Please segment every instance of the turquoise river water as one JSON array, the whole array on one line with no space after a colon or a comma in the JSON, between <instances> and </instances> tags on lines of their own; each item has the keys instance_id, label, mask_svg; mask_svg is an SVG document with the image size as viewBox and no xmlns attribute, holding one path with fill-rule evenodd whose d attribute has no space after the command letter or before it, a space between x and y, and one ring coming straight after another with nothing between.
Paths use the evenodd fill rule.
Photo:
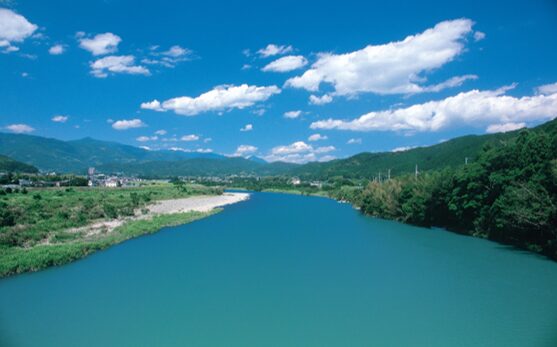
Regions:
<instances>
[{"instance_id":1,"label":"turquoise river water","mask_svg":"<svg viewBox=\"0 0 557 347\"><path fill-rule=\"evenodd\" d=\"M226 207L222 213L190 224L164 229L158 233L129 241L65 266L0 280L0 346L16 347L145 346L397 346L457 347L462 346L557 347L557 263L501 245L436 229L426 229L365 217L348 205L322 198L266 193L253 193L250 200Z\"/></svg>"}]
</instances>

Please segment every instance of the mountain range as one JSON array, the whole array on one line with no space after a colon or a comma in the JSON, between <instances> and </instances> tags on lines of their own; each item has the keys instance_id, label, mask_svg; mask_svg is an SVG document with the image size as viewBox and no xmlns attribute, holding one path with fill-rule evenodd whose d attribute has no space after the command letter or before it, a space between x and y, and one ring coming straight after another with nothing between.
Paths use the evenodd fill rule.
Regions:
<instances>
[{"instance_id":1,"label":"mountain range","mask_svg":"<svg viewBox=\"0 0 557 347\"><path fill-rule=\"evenodd\" d=\"M344 159L339 159L326 162L314 162L301 165L281 162L268 163L259 157L242 158L238 157L228 157L217 154L162 150L158 151L151 151L129 145L86 138L80 140L66 141L28 135L0 133L0 154L45 171L84 173L88 167L96 167L100 172L111 173L119 173L152 177L191 176L216 176L237 174L298 176L309 179L323 179L334 176L343 176L349 178L373 178L380 173L384 175L390 170L392 176L414 172L417 164L418 170L423 171L463 165L467 161L473 161L484 146L498 146L515 137L520 130L503 133L462 136L432 146L415 148L398 152L361 153ZM532 131L546 131L557 132L557 119L532 129Z\"/></svg>"}]
</instances>

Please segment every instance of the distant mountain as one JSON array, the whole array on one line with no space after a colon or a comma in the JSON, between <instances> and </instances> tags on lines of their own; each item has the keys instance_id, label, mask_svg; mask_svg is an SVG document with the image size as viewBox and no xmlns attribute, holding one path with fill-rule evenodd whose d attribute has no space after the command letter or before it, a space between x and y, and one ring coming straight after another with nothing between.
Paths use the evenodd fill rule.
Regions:
<instances>
[{"instance_id":1,"label":"distant mountain","mask_svg":"<svg viewBox=\"0 0 557 347\"><path fill-rule=\"evenodd\" d=\"M176 151L149 151L138 147L88 138L72 141L64 141L36 136L28 135L0 133L0 154L5 155L20 161L37 167L42 170L64 172L85 172L86 168L92 166L98 166L111 163L135 163L153 161L168 161L198 158L224 158L219 154Z\"/></svg>"},{"instance_id":2,"label":"distant mountain","mask_svg":"<svg viewBox=\"0 0 557 347\"><path fill-rule=\"evenodd\" d=\"M37 173L38 169L33 166L17 161L5 156L0 155L0 172L8 172L31 173Z\"/></svg>"},{"instance_id":3,"label":"distant mountain","mask_svg":"<svg viewBox=\"0 0 557 347\"><path fill-rule=\"evenodd\" d=\"M259 175L263 176L274 175L281 175L286 174L298 165L287 163L263 163L240 157L226 157L222 158L196 158L184 160L172 161L153 161L138 163L131 163L127 164L115 163L98 166L100 172L120 173L150 177L194 176L213 176L236 175Z\"/></svg>"},{"instance_id":4,"label":"distant mountain","mask_svg":"<svg viewBox=\"0 0 557 347\"><path fill-rule=\"evenodd\" d=\"M258 162L258 163L267 164L268 162L261 158L256 156L250 156L245 159L247 159L251 161Z\"/></svg>"},{"instance_id":5,"label":"distant mountain","mask_svg":"<svg viewBox=\"0 0 557 347\"><path fill-rule=\"evenodd\" d=\"M84 173L87 167L93 166L106 173L120 172L129 174L158 177L185 176L213 176L250 174L263 176L272 175L297 176L308 179L325 179L336 176L343 176L349 178L372 178L380 172L385 176L390 169L392 176L414 172L416 164L420 171L439 169L463 165L466 157L472 163L485 145L499 146L515 136L520 130L511 132L494 134L462 136L433 146L417 148L399 152L361 153L351 157L327 162L315 162L302 165L280 162L268 163L262 159L254 156L247 158L236 157L231 158L216 154L173 151L149 151L137 147L87 138L74 141L63 141L35 136L0 133L0 153L43 170L52 170L62 172ZM534 128L532 131L557 131L557 119Z\"/></svg>"}]
</instances>

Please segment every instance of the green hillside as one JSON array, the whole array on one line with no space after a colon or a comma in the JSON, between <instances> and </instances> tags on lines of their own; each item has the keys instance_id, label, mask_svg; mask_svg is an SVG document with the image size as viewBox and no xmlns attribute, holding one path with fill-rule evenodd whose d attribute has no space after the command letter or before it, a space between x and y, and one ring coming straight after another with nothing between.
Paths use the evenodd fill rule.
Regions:
<instances>
[{"instance_id":1,"label":"green hillside","mask_svg":"<svg viewBox=\"0 0 557 347\"><path fill-rule=\"evenodd\" d=\"M349 178L373 178L380 173L385 176L390 168L392 177L414 172L416 164L420 171L436 170L448 167L456 167L464 164L466 157L470 164L476 160L482 148L487 145L494 146L499 146L511 138L515 137L520 130L511 132L481 135L472 135L460 137L435 145L426 147L421 147L399 152L361 153L351 157L323 163L310 163L298 167L291 171L292 175L309 178L324 178L336 176L343 176ZM532 129L538 131L557 127L557 119Z\"/></svg>"},{"instance_id":2,"label":"green hillside","mask_svg":"<svg viewBox=\"0 0 557 347\"><path fill-rule=\"evenodd\" d=\"M33 166L17 161L5 156L0 155L0 172L10 172L33 173L37 173L38 169Z\"/></svg>"},{"instance_id":3,"label":"green hillside","mask_svg":"<svg viewBox=\"0 0 557 347\"><path fill-rule=\"evenodd\" d=\"M140 163L121 164L117 163L102 165L97 168L102 172L123 173L130 175L135 175L151 177L194 176L213 176L236 175L281 175L286 174L298 165L294 164L282 163L266 163L238 157L226 158L196 158L184 160L172 161L152 161Z\"/></svg>"}]
</instances>

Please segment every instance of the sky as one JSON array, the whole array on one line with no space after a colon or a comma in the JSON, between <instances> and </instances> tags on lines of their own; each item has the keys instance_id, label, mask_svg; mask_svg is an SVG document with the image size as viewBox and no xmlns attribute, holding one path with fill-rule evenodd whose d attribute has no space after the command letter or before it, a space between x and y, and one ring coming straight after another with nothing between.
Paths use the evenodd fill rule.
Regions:
<instances>
[{"instance_id":1,"label":"sky","mask_svg":"<svg viewBox=\"0 0 557 347\"><path fill-rule=\"evenodd\" d=\"M110 0L100 1L52 1L0 0L0 131L35 135L67 140L89 137L139 146L152 150L166 149L261 157L269 161L308 162L342 158L361 152L394 151L435 144L463 135L492 133L536 125L557 117L557 0L511 1L349 1L198 1L194 2Z\"/></svg>"}]
</instances>

